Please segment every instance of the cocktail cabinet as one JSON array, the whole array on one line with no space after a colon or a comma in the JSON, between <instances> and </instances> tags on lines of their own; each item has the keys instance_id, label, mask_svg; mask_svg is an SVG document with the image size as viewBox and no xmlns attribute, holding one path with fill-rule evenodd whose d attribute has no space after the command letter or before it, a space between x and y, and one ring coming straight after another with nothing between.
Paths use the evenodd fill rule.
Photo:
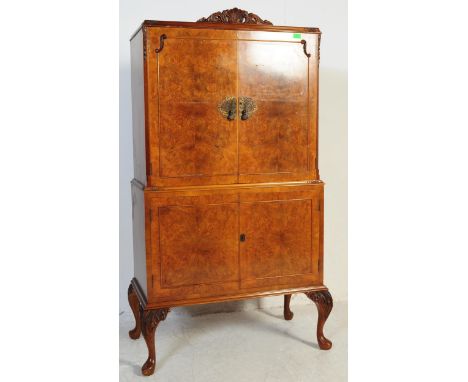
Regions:
<instances>
[{"instance_id":1,"label":"cocktail cabinet","mask_svg":"<svg viewBox=\"0 0 468 382\"><path fill-rule=\"evenodd\" d=\"M276 26L254 14L235 8L213 14L196 22L145 21L131 39L131 57L134 175L131 185L134 253L134 276L128 290L128 299L137 324L129 334L134 340L143 334L150 355L142 368L143 375L151 375L156 367L155 330L173 307L284 294L284 319L294 318L289 306L292 293L305 293L318 307L317 339L320 349L330 349L333 344L323 335L323 328L332 308L332 297L323 282L323 242L324 184L320 179L318 165L318 79L321 31L317 28L285 27Z\"/></svg>"}]
</instances>

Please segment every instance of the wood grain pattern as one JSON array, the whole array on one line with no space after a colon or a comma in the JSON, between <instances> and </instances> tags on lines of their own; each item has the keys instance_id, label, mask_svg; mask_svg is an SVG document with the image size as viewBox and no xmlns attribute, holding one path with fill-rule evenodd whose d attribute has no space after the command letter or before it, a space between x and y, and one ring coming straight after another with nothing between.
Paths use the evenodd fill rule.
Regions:
<instances>
[{"instance_id":1,"label":"wood grain pattern","mask_svg":"<svg viewBox=\"0 0 468 382\"><path fill-rule=\"evenodd\" d=\"M172 32L165 33L168 37L165 43L165 51L159 55L160 102L218 102L222 97L236 94L237 59L236 52L236 42L232 40L217 40L218 35L214 31L204 39L188 36L184 38L172 38Z\"/></svg>"},{"instance_id":2,"label":"wood grain pattern","mask_svg":"<svg viewBox=\"0 0 468 382\"><path fill-rule=\"evenodd\" d=\"M166 33L165 47L162 53L150 58L152 70L148 74L152 82L158 85L152 89L153 99L149 105L151 124L154 129L152 134L155 138L150 142L152 173L155 185L173 185L224 183L233 183L237 181L237 123L226 119L218 112L218 105L226 96L235 95L237 91L236 85L237 75L236 43L232 40L216 40L216 32L205 32L201 39L198 31L187 31L182 35L178 32L169 29ZM155 45L159 33L150 33L151 46ZM224 37L234 37L234 35L224 33Z\"/></svg>"},{"instance_id":3,"label":"wood grain pattern","mask_svg":"<svg viewBox=\"0 0 468 382\"><path fill-rule=\"evenodd\" d=\"M251 37L258 41L238 41L239 57L239 94L251 97L259 101L293 101L307 103L306 99L308 87L308 60L304 56L302 47L300 43L263 41L266 36L257 37L255 33L251 33Z\"/></svg>"},{"instance_id":4,"label":"wood grain pattern","mask_svg":"<svg viewBox=\"0 0 468 382\"><path fill-rule=\"evenodd\" d=\"M179 192L152 192L146 191L147 206L151 213L150 234L152 245L151 251L152 287L149 293L150 303L157 301L170 301L172 306L179 306L176 302L182 299L202 297L210 298L213 294L230 294L238 290L238 259L237 212L235 208L238 199L237 195L228 192L214 193L195 192L191 193ZM178 231L179 235L173 233Z\"/></svg>"},{"instance_id":5,"label":"wood grain pattern","mask_svg":"<svg viewBox=\"0 0 468 382\"><path fill-rule=\"evenodd\" d=\"M309 156L307 122L307 114L305 102L273 102L257 101L258 110L249 120L240 122L239 147L239 169L240 175L258 175L257 180L262 181L262 174L278 174L278 180L282 180L281 173L290 173L297 174L299 179L304 179L304 173L307 178Z\"/></svg>"},{"instance_id":6,"label":"wood grain pattern","mask_svg":"<svg viewBox=\"0 0 468 382\"><path fill-rule=\"evenodd\" d=\"M240 206L240 231L246 235L246 239L240 246L242 285L248 287L272 285L289 282L289 278L308 278L313 279L313 258L318 259L317 253L312 253L312 203L310 198L302 200L263 200L255 202L243 202Z\"/></svg>"},{"instance_id":7,"label":"wood grain pattern","mask_svg":"<svg viewBox=\"0 0 468 382\"><path fill-rule=\"evenodd\" d=\"M297 179L314 179L315 174L311 170L310 164L313 154L310 149L309 140L314 131L308 121L308 103L309 85L308 60L304 57L300 43L261 41L239 41L239 94L255 99L258 110L252 117L239 123L239 182L283 181ZM265 33L258 34L251 32L249 38L266 39Z\"/></svg>"},{"instance_id":8,"label":"wood grain pattern","mask_svg":"<svg viewBox=\"0 0 468 382\"><path fill-rule=\"evenodd\" d=\"M221 175L233 175L233 179L237 179L237 138L236 121L230 121L226 119L218 112L216 103L207 103L179 102L175 104L161 104L160 135L160 178L170 177L175 178L180 177L184 183L183 177L204 177L206 184L211 182L210 176Z\"/></svg>"},{"instance_id":9,"label":"wood grain pattern","mask_svg":"<svg viewBox=\"0 0 468 382\"><path fill-rule=\"evenodd\" d=\"M165 288L172 288L187 285L222 283L238 280L238 209L237 204L217 204L215 205L174 206L159 207L158 211L161 265L161 286Z\"/></svg>"}]
</instances>

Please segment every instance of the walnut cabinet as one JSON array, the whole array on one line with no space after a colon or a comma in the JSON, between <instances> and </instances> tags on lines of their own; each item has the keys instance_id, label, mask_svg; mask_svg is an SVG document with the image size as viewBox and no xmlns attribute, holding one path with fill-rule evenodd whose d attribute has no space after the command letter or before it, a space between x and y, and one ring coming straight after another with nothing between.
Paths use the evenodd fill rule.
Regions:
<instances>
[{"instance_id":1,"label":"walnut cabinet","mask_svg":"<svg viewBox=\"0 0 468 382\"><path fill-rule=\"evenodd\" d=\"M131 59L134 153L134 178L132 182L133 230L135 274L128 291L129 302L136 319L136 325L129 335L136 340L142 332L150 354L142 369L144 375L153 374L156 363L154 336L159 322L165 319L170 309L178 306L275 295L285 295L284 317L289 320L293 317L289 307L291 293L304 293L318 306L317 338L321 349L329 349L332 343L323 336L323 326L332 308L332 298L323 282L323 232L324 186L318 172L318 74L320 55L320 32L318 28L277 27L256 15L235 8L214 14L197 22L177 22L145 21L131 39Z\"/></svg>"}]
</instances>

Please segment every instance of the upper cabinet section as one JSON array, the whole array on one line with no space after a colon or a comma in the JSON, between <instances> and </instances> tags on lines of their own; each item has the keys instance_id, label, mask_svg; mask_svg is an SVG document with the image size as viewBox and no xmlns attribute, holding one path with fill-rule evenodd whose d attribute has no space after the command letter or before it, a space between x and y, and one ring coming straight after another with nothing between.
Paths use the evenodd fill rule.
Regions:
<instances>
[{"instance_id":1,"label":"upper cabinet section","mask_svg":"<svg viewBox=\"0 0 468 382\"><path fill-rule=\"evenodd\" d=\"M150 187L160 187L315 180L319 178L317 166L317 107L319 32L311 29L275 27L262 20L259 25L218 23L224 17L238 17L234 14L224 16L220 13L211 16L199 23L170 23L146 22L132 40L132 91L142 93L140 98L133 97L134 102L144 102L133 106L134 138L138 138L139 144L134 145L137 180ZM259 20L258 16L241 15L239 20ZM146 165L146 180L142 175L142 165Z\"/></svg>"}]
</instances>

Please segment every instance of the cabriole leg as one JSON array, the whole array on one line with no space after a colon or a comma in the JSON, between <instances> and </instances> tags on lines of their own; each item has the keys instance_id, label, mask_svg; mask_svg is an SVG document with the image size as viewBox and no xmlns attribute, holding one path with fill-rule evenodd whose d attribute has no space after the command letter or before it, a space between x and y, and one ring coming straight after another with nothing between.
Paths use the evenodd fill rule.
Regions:
<instances>
[{"instance_id":1,"label":"cabriole leg","mask_svg":"<svg viewBox=\"0 0 468 382\"><path fill-rule=\"evenodd\" d=\"M284 296L284 319L287 320L292 320L292 319L294 315L292 311L290 310L290 306L291 294L287 294L285 295Z\"/></svg>"},{"instance_id":2,"label":"cabriole leg","mask_svg":"<svg viewBox=\"0 0 468 382\"><path fill-rule=\"evenodd\" d=\"M333 302L332 297L328 290L320 291L309 292L305 293L307 297L313 301L316 305L318 310L317 337L318 342L320 349L325 350L329 350L332 346L332 342L325 337L323 333L323 328L326 321L331 311L333 306Z\"/></svg>"},{"instance_id":3,"label":"cabriole leg","mask_svg":"<svg viewBox=\"0 0 468 382\"><path fill-rule=\"evenodd\" d=\"M155 336L155 332L158 325L161 321L165 320L169 311L169 308L160 308L162 309L147 310L143 311L142 318L142 330L143 336L147 345L148 351L148 358L145 363L142 367L142 371L143 375L148 376L153 374L155 369L156 363Z\"/></svg>"},{"instance_id":4,"label":"cabriole leg","mask_svg":"<svg viewBox=\"0 0 468 382\"><path fill-rule=\"evenodd\" d=\"M130 338L134 339L138 339L140 337L141 331L141 322L140 305L139 301L132 284L131 283L128 289L128 300L134 316L136 324L134 329L130 330L129 333Z\"/></svg>"}]
</instances>

